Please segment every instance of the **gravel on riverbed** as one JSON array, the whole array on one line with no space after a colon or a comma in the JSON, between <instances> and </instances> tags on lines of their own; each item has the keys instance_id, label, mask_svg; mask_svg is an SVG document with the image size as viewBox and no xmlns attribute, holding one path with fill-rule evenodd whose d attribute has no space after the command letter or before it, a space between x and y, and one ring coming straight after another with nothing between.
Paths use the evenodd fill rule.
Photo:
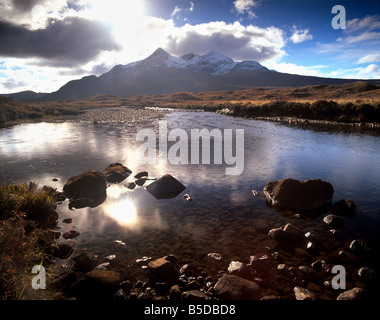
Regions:
<instances>
[{"instance_id":1,"label":"gravel on riverbed","mask_svg":"<svg viewBox=\"0 0 380 320\"><path fill-rule=\"evenodd\" d=\"M157 118L162 116L166 114L166 111L147 109L140 107L132 107L123 106L119 107L109 107L89 109L84 110L84 112L78 115L68 115L60 117L58 121L79 122L92 122L97 123L108 122L137 122L153 118Z\"/></svg>"}]
</instances>

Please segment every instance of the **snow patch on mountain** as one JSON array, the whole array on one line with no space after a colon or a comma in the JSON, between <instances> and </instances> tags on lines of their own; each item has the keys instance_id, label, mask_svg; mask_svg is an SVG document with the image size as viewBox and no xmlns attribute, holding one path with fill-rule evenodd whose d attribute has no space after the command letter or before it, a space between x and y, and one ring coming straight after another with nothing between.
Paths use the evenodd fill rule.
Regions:
<instances>
[{"instance_id":1,"label":"snow patch on mountain","mask_svg":"<svg viewBox=\"0 0 380 320\"><path fill-rule=\"evenodd\" d=\"M156 68L160 68L164 67L180 69L186 69L198 72L206 72L215 75L225 74L231 71L244 70L248 71L261 70L267 70L262 65L255 61L250 61L236 62L222 54L214 50L204 55L199 55L192 53L185 54L179 57L172 56L163 49L159 48L154 53L144 60L130 63L126 65L120 65L121 69L128 71L134 74L146 72Z\"/></svg>"}]
</instances>

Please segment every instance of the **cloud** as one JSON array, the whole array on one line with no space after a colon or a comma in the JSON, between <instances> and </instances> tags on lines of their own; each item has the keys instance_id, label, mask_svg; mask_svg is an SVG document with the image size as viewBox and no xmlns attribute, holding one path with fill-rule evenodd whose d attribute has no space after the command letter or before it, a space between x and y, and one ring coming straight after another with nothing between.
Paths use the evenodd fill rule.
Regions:
<instances>
[{"instance_id":1,"label":"cloud","mask_svg":"<svg viewBox=\"0 0 380 320\"><path fill-rule=\"evenodd\" d=\"M357 62L357 64L367 63L376 62L380 62L380 54L369 54L360 58Z\"/></svg>"},{"instance_id":2,"label":"cloud","mask_svg":"<svg viewBox=\"0 0 380 320\"><path fill-rule=\"evenodd\" d=\"M313 38L314 37L310 34L309 33L309 29L301 30L297 30L296 26L293 26L293 34L290 38L291 41L296 44L299 43L309 40L312 40Z\"/></svg>"},{"instance_id":3,"label":"cloud","mask_svg":"<svg viewBox=\"0 0 380 320\"><path fill-rule=\"evenodd\" d=\"M120 48L112 38L110 31L103 25L97 22L85 19L72 17L62 20L50 20L48 26L44 29L30 30L24 26L18 26L14 24L5 22L0 22L0 43L7 43L0 47L0 56L6 57L29 58L36 58L41 59L37 62L42 65L57 66L74 66L86 63L93 59L102 51L118 50Z\"/></svg>"},{"instance_id":4,"label":"cloud","mask_svg":"<svg viewBox=\"0 0 380 320\"><path fill-rule=\"evenodd\" d=\"M262 28L252 25L244 26L237 22L230 24L220 21L194 25L187 24L179 28L173 26L166 38L166 45L162 46L174 55L181 55L185 53L193 52L201 54L204 54L212 50L216 50L236 60L254 60L261 62L279 59L286 54L283 50L285 43L284 34L282 30L274 27Z\"/></svg>"},{"instance_id":5,"label":"cloud","mask_svg":"<svg viewBox=\"0 0 380 320\"><path fill-rule=\"evenodd\" d=\"M255 18L256 16L256 14L251 9L257 6L258 6L258 1L252 0L235 0L234 3L235 10L240 14L244 14L246 13L251 18Z\"/></svg>"},{"instance_id":6,"label":"cloud","mask_svg":"<svg viewBox=\"0 0 380 320\"><path fill-rule=\"evenodd\" d=\"M297 65L292 63L278 62L280 63L275 63L268 65L268 67L277 71L280 72L292 74L296 74L312 76L321 76L321 69L328 67L324 65L306 66Z\"/></svg>"},{"instance_id":7,"label":"cloud","mask_svg":"<svg viewBox=\"0 0 380 320\"><path fill-rule=\"evenodd\" d=\"M194 3L190 1L190 3L189 1L190 7L186 8L181 8L176 5L172 13L171 12L171 16L172 18L176 16L177 15L178 15L182 12L193 12L194 8Z\"/></svg>"},{"instance_id":8,"label":"cloud","mask_svg":"<svg viewBox=\"0 0 380 320\"><path fill-rule=\"evenodd\" d=\"M350 20L347 21L346 26L345 32L347 33L358 32L365 30L366 31L370 31L378 29L380 29L380 15L375 15L371 16L365 16L367 17L361 19L359 18L354 19Z\"/></svg>"}]
</instances>

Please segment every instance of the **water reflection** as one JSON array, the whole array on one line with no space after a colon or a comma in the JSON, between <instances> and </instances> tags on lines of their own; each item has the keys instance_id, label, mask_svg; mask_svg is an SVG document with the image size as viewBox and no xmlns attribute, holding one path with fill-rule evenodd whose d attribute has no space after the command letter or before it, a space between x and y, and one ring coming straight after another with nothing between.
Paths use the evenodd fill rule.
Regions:
<instances>
[{"instance_id":1,"label":"water reflection","mask_svg":"<svg viewBox=\"0 0 380 320\"><path fill-rule=\"evenodd\" d=\"M143 128L150 128L158 133L158 119L131 125L120 123L96 123L27 124L0 130L0 176L14 180L33 181L41 185L50 185L61 190L65 182L74 175L90 169L102 171L111 163L120 162L132 170L134 174L146 169L152 178L170 174L181 182L194 200L190 202L180 197L157 200L144 189L152 181L147 181L143 186L130 190L123 186L135 180L129 178L118 185L110 185L107 189L107 198L101 205L94 208L87 207L70 211L65 201L59 208L60 221L70 216L81 235L76 238L77 246L100 247L117 239L122 240L140 255L166 255L169 251L188 258L200 261L210 252L246 258L261 246L260 241L266 240L268 229L290 222L287 213L279 213L267 207L263 198L253 196L251 189L262 190L268 181L290 177L300 180L317 178L328 181L335 187L334 202L344 198L350 198L360 207L360 213L347 223L347 228L369 235L378 235L378 226L380 183L380 141L379 136L338 133L327 133L288 127L280 124L246 119L238 119L210 113L174 112L165 118L168 122L168 130L175 128L190 129L245 129L245 169L241 176L225 176L225 165L174 165L159 163L142 165L135 156L141 143L136 142L136 133ZM299 222L306 226L325 227L316 220ZM59 178L55 183L52 178Z\"/></svg>"},{"instance_id":2,"label":"water reflection","mask_svg":"<svg viewBox=\"0 0 380 320\"><path fill-rule=\"evenodd\" d=\"M117 198L112 201L106 204L103 209L106 215L113 219L121 226L126 227L130 227L136 225L139 221L134 203L131 199L119 199Z\"/></svg>"}]
</instances>

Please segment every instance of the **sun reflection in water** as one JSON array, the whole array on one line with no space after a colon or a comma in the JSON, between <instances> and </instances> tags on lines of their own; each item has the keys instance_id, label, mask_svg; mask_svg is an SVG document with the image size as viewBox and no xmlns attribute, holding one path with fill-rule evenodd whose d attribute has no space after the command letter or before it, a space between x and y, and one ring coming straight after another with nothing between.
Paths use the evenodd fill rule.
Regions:
<instances>
[{"instance_id":1,"label":"sun reflection in water","mask_svg":"<svg viewBox=\"0 0 380 320\"><path fill-rule=\"evenodd\" d=\"M131 199L119 199L121 200L112 201L107 204L104 209L105 213L111 218L115 220L119 225L124 226L135 226L138 222L138 218L135 206Z\"/></svg>"},{"instance_id":2,"label":"sun reflection in water","mask_svg":"<svg viewBox=\"0 0 380 320\"><path fill-rule=\"evenodd\" d=\"M106 215L116 221L119 225L124 226L128 226L132 227L138 223L138 218L136 208L134 203L131 198L126 198L126 194L123 194L125 191L117 185L112 185L107 190L107 202L104 207L104 211Z\"/></svg>"}]
</instances>

